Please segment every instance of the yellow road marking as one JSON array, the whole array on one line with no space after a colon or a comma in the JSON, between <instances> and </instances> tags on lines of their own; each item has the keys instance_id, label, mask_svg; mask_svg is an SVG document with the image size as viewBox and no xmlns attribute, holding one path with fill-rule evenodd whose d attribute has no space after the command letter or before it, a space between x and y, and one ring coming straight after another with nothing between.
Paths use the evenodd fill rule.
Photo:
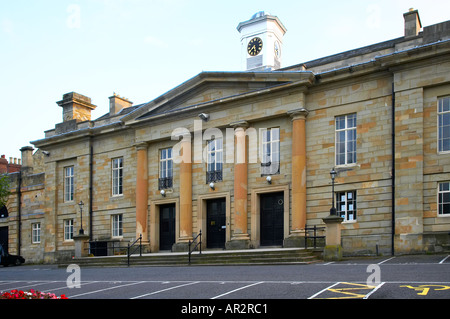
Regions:
<instances>
[{"instance_id":1,"label":"yellow road marking","mask_svg":"<svg viewBox=\"0 0 450 319\"><path fill-rule=\"evenodd\" d=\"M399 287L404 287L408 288L418 291L420 291L416 294L419 295L423 296L427 295L431 288L436 291L446 290L450 289L450 286L440 285L434 285L431 284L427 285L420 285L416 287L408 285L404 285ZM434 287L439 287L437 288Z\"/></svg>"},{"instance_id":2,"label":"yellow road marking","mask_svg":"<svg viewBox=\"0 0 450 319\"><path fill-rule=\"evenodd\" d=\"M345 282L341 282L340 285L346 285L351 287L337 288L330 288L326 290L340 295L342 296L338 296L326 298L323 299L358 299L363 298L368 294L366 293L363 294L358 291L363 290L371 290L377 287L371 286L370 286L362 284L353 283ZM354 292L357 291L359 292Z\"/></svg>"}]
</instances>

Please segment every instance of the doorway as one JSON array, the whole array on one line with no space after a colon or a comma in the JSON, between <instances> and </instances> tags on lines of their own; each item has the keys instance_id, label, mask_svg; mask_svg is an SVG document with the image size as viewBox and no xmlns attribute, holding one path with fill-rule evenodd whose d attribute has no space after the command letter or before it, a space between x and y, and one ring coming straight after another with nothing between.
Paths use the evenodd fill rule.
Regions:
<instances>
[{"instance_id":1,"label":"doorway","mask_svg":"<svg viewBox=\"0 0 450 319\"><path fill-rule=\"evenodd\" d=\"M225 248L226 228L226 203L225 198L219 198L217 199L213 199L207 200L206 206L207 210L207 237L207 248Z\"/></svg>"},{"instance_id":2,"label":"doorway","mask_svg":"<svg viewBox=\"0 0 450 319\"><path fill-rule=\"evenodd\" d=\"M8 251L8 227L0 227L0 243L5 251Z\"/></svg>"},{"instance_id":3,"label":"doorway","mask_svg":"<svg viewBox=\"0 0 450 319\"><path fill-rule=\"evenodd\" d=\"M171 250L173 245L175 242L175 204L167 204L165 205L160 205L159 209L160 213L160 227L159 250Z\"/></svg>"},{"instance_id":4,"label":"doorway","mask_svg":"<svg viewBox=\"0 0 450 319\"><path fill-rule=\"evenodd\" d=\"M275 193L260 194L260 246L279 246L283 245L284 235L284 192L279 192Z\"/></svg>"}]
</instances>

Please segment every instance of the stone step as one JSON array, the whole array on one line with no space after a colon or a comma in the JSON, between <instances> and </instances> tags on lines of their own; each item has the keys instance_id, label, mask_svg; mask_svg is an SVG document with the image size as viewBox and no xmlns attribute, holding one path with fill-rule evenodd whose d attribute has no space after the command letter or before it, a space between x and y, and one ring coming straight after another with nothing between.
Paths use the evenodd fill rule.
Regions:
<instances>
[{"instance_id":1,"label":"stone step","mask_svg":"<svg viewBox=\"0 0 450 319\"><path fill-rule=\"evenodd\" d=\"M272 250L256 249L241 251L205 251L201 254L195 251L191 256L191 265L235 265L240 264L244 265L279 264L307 264L319 261L317 252L312 250L300 249L278 249ZM130 257L130 266L185 266L189 264L188 252L185 253L161 253L145 254L142 256L134 255ZM93 257L79 258L59 263L59 267L65 267L70 264L76 264L82 267L116 267L127 266L127 256L110 256L106 257Z\"/></svg>"}]
</instances>

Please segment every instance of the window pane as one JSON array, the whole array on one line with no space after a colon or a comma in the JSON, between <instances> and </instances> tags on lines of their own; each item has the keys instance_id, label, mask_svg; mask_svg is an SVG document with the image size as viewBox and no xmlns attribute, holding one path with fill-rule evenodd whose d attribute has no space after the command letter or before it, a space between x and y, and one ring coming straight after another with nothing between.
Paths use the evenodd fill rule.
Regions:
<instances>
[{"instance_id":1,"label":"window pane","mask_svg":"<svg viewBox=\"0 0 450 319\"><path fill-rule=\"evenodd\" d=\"M442 205L442 210L441 214L450 214L450 203L448 204L446 204Z\"/></svg>"},{"instance_id":2,"label":"window pane","mask_svg":"<svg viewBox=\"0 0 450 319\"><path fill-rule=\"evenodd\" d=\"M336 117L336 129L338 130L345 129L345 116L338 116L340 117Z\"/></svg>"},{"instance_id":3,"label":"window pane","mask_svg":"<svg viewBox=\"0 0 450 319\"><path fill-rule=\"evenodd\" d=\"M279 128L275 128L271 129L272 133L272 140L274 141L278 141L279 139Z\"/></svg>"},{"instance_id":4,"label":"window pane","mask_svg":"<svg viewBox=\"0 0 450 319\"><path fill-rule=\"evenodd\" d=\"M172 177L172 167L173 163L172 160L169 160L167 163L167 167L168 177Z\"/></svg>"},{"instance_id":5,"label":"window pane","mask_svg":"<svg viewBox=\"0 0 450 319\"><path fill-rule=\"evenodd\" d=\"M351 128L356 127L356 118L355 114L351 114L353 115L348 115L347 120L347 128Z\"/></svg>"},{"instance_id":6,"label":"window pane","mask_svg":"<svg viewBox=\"0 0 450 319\"><path fill-rule=\"evenodd\" d=\"M450 151L450 139L446 139L442 140L442 147L441 151Z\"/></svg>"},{"instance_id":7,"label":"window pane","mask_svg":"<svg viewBox=\"0 0 450 319\"><path fill-rule=\"evenodd\" d=\"M450 97L444 97L446 98L441 98L439 101L439 112L446 112L450 111Z\"/></svg>"}]
</instances>

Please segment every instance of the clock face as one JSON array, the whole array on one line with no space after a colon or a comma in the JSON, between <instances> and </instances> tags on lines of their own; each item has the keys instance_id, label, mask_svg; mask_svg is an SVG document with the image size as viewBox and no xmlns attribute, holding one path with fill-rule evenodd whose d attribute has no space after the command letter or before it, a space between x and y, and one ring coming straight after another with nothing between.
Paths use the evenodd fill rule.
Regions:
<instances>
[{"instance_id":1,"label":"clock face","mask_svg":"<svg viewBox=\"0 0 450 319\"><path fill-rule=\"evenodd\" d=\"M263 46L263 43L261 39L257 37L255 37L249 41L247 48L247 51L249 55L254 56L258 55L261 51Z\"/></svg>"}]
</instances>

